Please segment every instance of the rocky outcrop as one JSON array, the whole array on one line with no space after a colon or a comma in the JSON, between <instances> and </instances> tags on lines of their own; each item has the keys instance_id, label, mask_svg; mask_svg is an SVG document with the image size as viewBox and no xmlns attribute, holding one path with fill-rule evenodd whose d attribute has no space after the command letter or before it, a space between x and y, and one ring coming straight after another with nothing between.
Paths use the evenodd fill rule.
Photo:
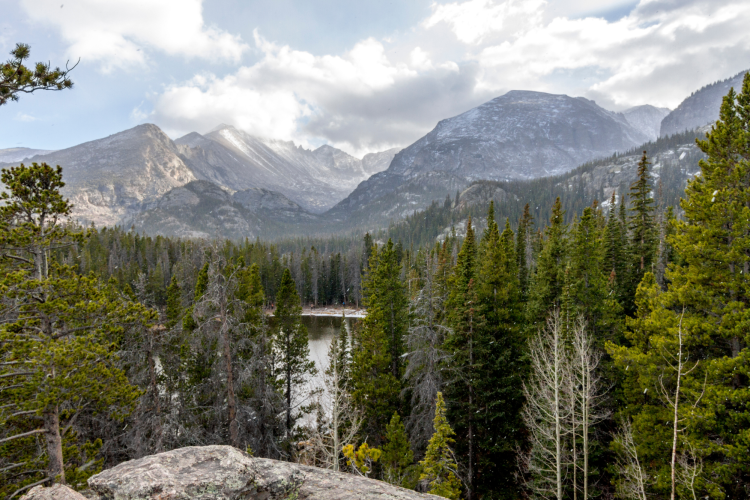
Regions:
<instances>
[{"instance_id":1,"label":"rocky outcrop","mask_svg":"<svg viewBox=\"0 0 750 500\"><path fill-rule=\"evenodd\" d=\"M56 484L50 487L38 486L33 488L25 495L20 500L87 500L87 498L81 494L64 485Z\"/></svg>"},{"instance_id":2,"label":"rocky outcrop","mask_svg":"<svg viewBox=\"0 0 750 500\"><path fill-rule=\"evenodd\" d=\"M135 500L160 499L179 500L196 499L207 500L287 500L423 500L440 498L430 495L425 495L370 479L323 469L266 459L256 458L229 446L204 446L183 448L123 463L90 478L88 487L101 500Z\"/></svg>"}]
</instances>

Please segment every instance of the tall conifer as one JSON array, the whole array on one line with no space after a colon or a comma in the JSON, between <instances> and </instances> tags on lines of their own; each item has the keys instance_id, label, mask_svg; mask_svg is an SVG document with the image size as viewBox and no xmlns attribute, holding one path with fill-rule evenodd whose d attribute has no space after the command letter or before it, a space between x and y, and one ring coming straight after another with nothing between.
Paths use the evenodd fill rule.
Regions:
<instances>
[{"instance_id":1,"label":"tall conifer","mask_svg":"<svg viewBox=\"0 0 750 500\"><path fill-rule=\"evenodd\" d=\"M301 387L307 382L308 377L316 373L314 362L309 359L309 350L307 329L301 322L301 304L295 283L288 268L283 273L276 297L275 322L273 337L273 346L276 358L276 367L277 379L285 398L285 421L287 440L291 437L296 417L293 412L295 400Z\"/></svg>"}]
</instances>

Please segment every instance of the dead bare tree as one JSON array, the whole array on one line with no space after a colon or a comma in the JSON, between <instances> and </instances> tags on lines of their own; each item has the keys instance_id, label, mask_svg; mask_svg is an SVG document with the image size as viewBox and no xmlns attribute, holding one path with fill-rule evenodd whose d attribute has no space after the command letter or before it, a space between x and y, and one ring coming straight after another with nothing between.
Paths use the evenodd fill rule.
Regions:
<instances>
[{"instance_id":1,"label":"dead bare tree","mask_svg":"<svg viewBox=\"0 0 750 500\"><path fill-rule=\"evenodd\" d=\"M693 500L697 500L697 483L703 472L703 462L702 457L698 454L693 446L688 441L687 446L687 451L679 456L677 462L679 467L676 474L676 479L678 483L682 485L683 489L691 495Z\"/></svg>"},{"instance_id":2,"label":"dead bare tree","mask_svg":"<svg viewBox=\"0 0 750 500\"><path fill-rule=\"evenodd\" d=\"M570 354L569 366L570 370L567 389L570 393L572 405L570 409L571 417L572 447L576 458L573 462L574 469L582 472L582 491L584 500L589 500L589 481L590 437L593 426L602 421L608 416L608 412L600 410L605 392L602 386L600 377L597 372L599 364L602 358L602 353L596 346L592 335L588 332L586 322L583 316L579 316L575 322L571 331L572 352ZM583 464L579 464L577 460L577 437L581 438L581 452ZM574 480L574 499L579 485Z\"/></svg>"},{"instance_id":3,"label":"dead bare tree","mask_svg":"<svg viewBox=\"0 0 750 500\"><path fill-rule=\"evenodd\" d=\"M410 304L412 320L405 341L407 352L407 362L405 377L411 396L411 412L406 423L412 441L417 449L424 449L433 433L434 403L437 393L441 391L444 382L441 369L450 355L442 348L445 339L451 330L437 320L443 313L446 291L436 279L437 265L435 258L427 255L423 267L422 287Z\"/></svg>"},{"instance_id":4,"label":"dead bare tree","mask_svg":"<svg viewBox=\"0 0 750 500\"><path fill-rule=\"evenodd\" d=\"M647 500L646 491L646 487L649 483L651 478L646 472L640 461L636 445L634 441L632 426L629 420L623 420L620 427L620 431L613 436L613 440L618 452L615 468L619 479L615 485L617 495L621 498L628 499Z\"/></svg>"},{"instance_id":5,"label":"dead bare tree","mask_svg":"<svg viewBox=\"0 0 750 500\"><path fill-rule=\"evenodd\" d=\"M570 384L571 359L565 344L564 331L559 311L555 310L549 317L545 328L536 334L530 341L529 352L531 369L529 378L523 387L526 400L522 416L529 433L530 449L521 455L520 464L527 488L538 498L562 500L566 471L566 464L570 462L564 445L566 437L569 432L569 423L572 412L566 392Z\"/></svg>"}]
</instances>

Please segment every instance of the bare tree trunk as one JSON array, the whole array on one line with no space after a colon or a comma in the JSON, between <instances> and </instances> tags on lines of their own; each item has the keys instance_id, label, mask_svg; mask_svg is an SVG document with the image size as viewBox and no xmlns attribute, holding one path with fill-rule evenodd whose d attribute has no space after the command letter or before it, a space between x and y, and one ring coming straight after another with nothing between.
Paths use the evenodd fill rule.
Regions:
<instances>
[{"instance_id":1,"label":"bare tree trunk","mask_svg":"<svg viewBox=\"0 0 750 500\"><path fill-rule=\"evenodd\" d=\"M620 497L627 498L634 498L640 500L647 500L645 489L649 479L640 462L632 431L632 426L628 420L624 420L621 426L621 431L613 436L613 441L619 445L622 449L624 457L618 459L616 466L617 474L624 480L617 484L617 492Z\"/></svg>"},{"instance_id":2,"label":"bare tree trunk","mask_svg":"<svg viewBox=\"0 0 750 500\"><path fill-rule=\"evenodd\" d=\"M527 482L527 487L540 496L563 500L563 473L566 463L566 455L563 441L569 433L570 411L568 401L570 378L570 360L565 347L560 312L556 310L548 318L546 328L530 340L529 351L531 363L531 373L528 380L524 385L524 393L526 401L523 411L523 420L529 431L530 449L521 459L522 472L531 474L532 480Z\"/></svg>"},{"instance_id":3,"label":"bare tree trunk","mask_svg":"<svg viewBox=\"0 0 750 500\"><path fill-rule=\"evenodd\" d=\"M48 477L53 478L55 483L65 484L65 477L62 447L62 441L60 431L59 408L56 404L45 409L43 417L46 445L48 457L47 471Z\"/></svg>"},{"instance_id":4,"label":"bare tree trunk","mask_svg":"<svg viewBox=\"0 0 750 500\"><path fill-rule=\"evenodd\" d=\"M576 429L580 429L580 435L582 439L582 451L583 464L581 468L583 485L582 484L583 500L589 500L589 476L590 440L591 427L606 417L608 413L601 413L596 410L603 396L599 378L596 372L602 356L601 352L596 348L593 338L587 330L585 320L580 316L573 327L571 340L573 348L572 359L574 366L571 372L572 376L570 390L573 396L574 406L572 412L574 423L574 451L577 452ZM578 467L577 459L574 459L574 468Z\"/></svg>"},{"instance_id":5,"label":"bare tree trunk","mask_svg":"<svg viewBox=\"0 0 750 500\"><path fill-rule=\"evenodd\" d=\"M233 366L231 352L231 334L225 320L222 325L222 329L224 348L224 357L227 382L227 406L230 443L233 447L240 448L239 437L239 431L237 419L237 406L234 388Z\"/></svg>"},{"instance_id":6,"label":"bare tree trunk","mask_svg":"<svg viewBox=\"0 0 750 500\"><path fill-rule=\"evenodd\" d=\"M155 436L153 452L157 453L161 451L162 432L161 423L161 400L159 392L155 362L154 341L154 336L157 332L152 328L148 333L148 352L146 353L148 357L149 369L150 389L152 393L156 426L154 430Z\"/></svg>"},{"instance_id":7,"label":"bare tree trunk","mask_svg":"<svg viewBox=\"0 0 750 500\"><path fill-rule=\"evenodd\" d=\"M676 465L677 451L678 421L679 396L680 392L683 362L682 349L682 339L681 324L678 330L679 342L679 349L677 359L677 375L674 400L673 442L672 446L671 463L671 492L670 499L675 500L676 488Z\"/></svg>"}]
</instances>

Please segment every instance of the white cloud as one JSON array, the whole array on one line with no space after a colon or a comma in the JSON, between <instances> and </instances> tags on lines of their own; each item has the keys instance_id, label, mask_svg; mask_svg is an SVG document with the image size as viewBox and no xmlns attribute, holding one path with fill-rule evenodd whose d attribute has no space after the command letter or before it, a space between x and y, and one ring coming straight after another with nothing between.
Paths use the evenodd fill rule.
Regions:
<instances>
[{"instance_id":1,"label":"white cloud","mask_svg":"<svg viewBox=\"0 0 750 500\"><path fill-rule=\"evenodd\" d=\"M18 112L15 117L16 121L27 122L31 122L36 121L36 117L33 116L25 113L19 112Z\"/></svg>"},{"instance_id":2,"label":"white cloud","mask_svg":"<svg viewBox=\"0 0 750 500\"><path fill-rule=\"evenodd\" d=\"M486 73L481 85L491 89L532 87L559 93L572 90L556 87L555 73L594 68L609 76L575 90L601 99L611 106L622 107L643 103L674 107L692 91L707 83L729 76L750 66L750 33L745 29L750 21L750 4L737 2L692 1L676 9L675 2L644 1L630 16L611 23L599 18L572 19L555 17L551 22L538 25L512 40L483 48L478 57ZM670 5L671 9L656 8L655 3Z\"/></svg>"},{"instance_id":3,"label":"white cloud","mask_svg":"<svg viewBox=\"0 0 750 500\"><path fill-rule=\"evenodd\" d=\"M63 39L69 43L68 54L73 59L81 58L100 61L104 71L146 63L145 51L153 49L174 56L193 58L229 60L237 62L248 47L239 37L204 24L201 0L78 0L67 2L63 0L21 0L21 4L32 20L51 25L58 29Z\"/></svg>"},{"instance_id":4,"label":"white cloud","mask_svg":"<svg viewBox=\"0 0 750 500\"><path fill-rule=\"evenodd\" d=\"M459 2L441 5L433 4L433 14L423 22L423 26L429 29L440 23L446 23L461 42L473 44L478 43L490 34L512 36L537 23L541 20L546 0L509 0L497 3L490 0L470 0L465 2Z\"/></svg>"},{"instance_id":5,"label":"white cloud","mask_svg":"<svg viewBox=\"0 0 750 500\"><path fill-rule=\"evenodd\" d=\"M750 67L750 3L745 0L643 0L625 16L610 22L596 13L629 5L628 0L572 0L566 3L536 0L467 0L432 6L432 13L408 34L384 39L365 38L342 55L317 55L266 40L255 32L255 44L261 58L253 65L241 67L229 76L199 75L189 81L170 86L155 99L151 119L177 133L208 129L223 121L258 135L294 140L306 144L325 141L356 154L397 145L404 146L430 130L439 119L452 116L514 88L586 96L614 110L645 103L673 108L695 89Z\"/></svg>"},{"instance_id":6,"label":"white cloud","mask_svg":"<svg viewBox=\"0 0 750 500\"><path fill-rule=\"evenodd\" d=\"M439 119L455 104L466 107L466 98L472 96L461 83L469 72L463 71L454 63L435 68L423 57L413 65L393 62L389 60L381 43L373 39L366 39L341 56L318 56L271 43L256 33L256 45L264 55L256 65L240 68L236 73L222 78L211 75L200 75L187 82L170 87L156 99L152 119L176 135L195 130L206 130L223 121L257 135L295 141L305 144L323 139L356 154L384 149L416 139L423 130ZM431 107L435 112L426 114L420 107ZM443 82L447 88L436 88L435 81Z\"/></svg>"}]
</instances>

